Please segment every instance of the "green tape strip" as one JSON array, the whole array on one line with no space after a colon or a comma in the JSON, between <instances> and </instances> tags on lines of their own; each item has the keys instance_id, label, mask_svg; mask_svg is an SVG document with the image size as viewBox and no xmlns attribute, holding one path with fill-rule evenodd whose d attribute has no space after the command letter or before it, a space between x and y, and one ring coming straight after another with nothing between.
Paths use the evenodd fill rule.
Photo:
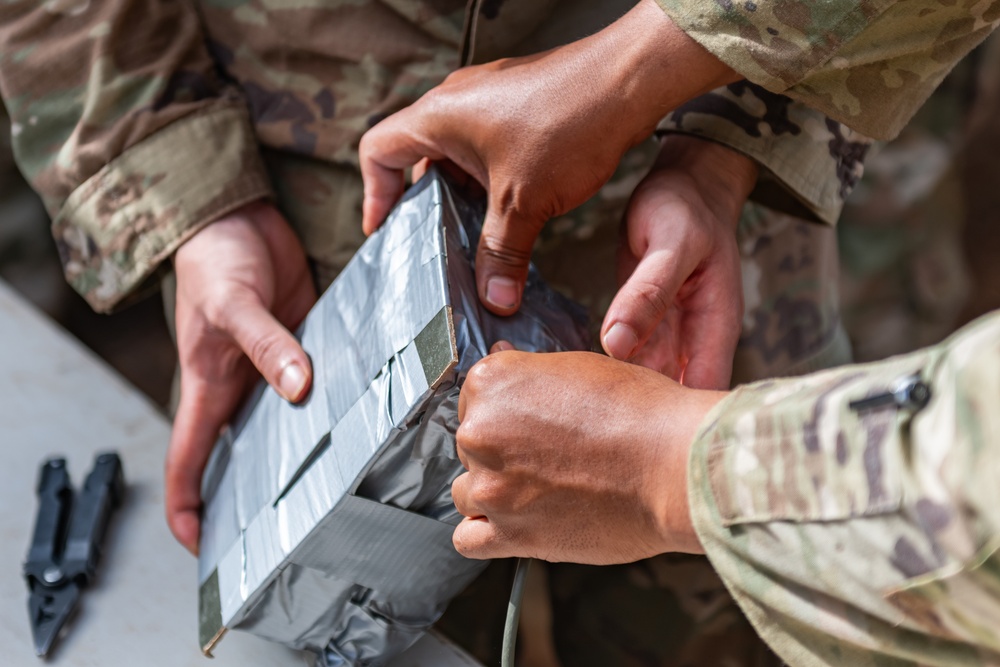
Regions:
<instances>
[{"instance_id":1,"label":"green tape strip","mask_svg":"<svg viewBox=\"0 0 1000 667\"><path fill-rule=\"evenodd\" d=\"M422 331L415 337L414 341L423 369L429 387L434 388L444 379L445 374L457 365L458 357L455 341L454 329L450 307L446 306L440 310Z\"/></svg>"},{"instance_id":2,"label":"green tape strip","mask_svg":"<svg viewBox=\"0 0 1000 667\"><path fill-rule=\"evenodd\" d=\"M202 585L199 590L199 645L206 656L211 657L211 651L221 638L227 629L222 625L221 610L221 603L217 568Z\"/></svg>"}]
</instances>

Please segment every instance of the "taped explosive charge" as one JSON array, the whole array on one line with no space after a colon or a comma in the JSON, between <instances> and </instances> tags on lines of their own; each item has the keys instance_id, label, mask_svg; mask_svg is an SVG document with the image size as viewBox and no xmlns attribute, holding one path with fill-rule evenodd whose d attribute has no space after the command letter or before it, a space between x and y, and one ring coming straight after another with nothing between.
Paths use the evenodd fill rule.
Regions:
<instances>
[{"instance_id":1,"label":"taped explosive charge","mask_svg":"<svg viewBox=\"0 0 1000 667\"><path fill-rule=\"evenodd\" d=\"M583 310L544 285L532 268L519 313L501 318L485 311L478 299L472 267L485 205L433 167L406 195L380 231L370 237L308 315L298 335L314 366L311 395L300 405L290 405L262 383L215 448L203 481L204 508L199 561L201 647L208 654L227 629L237 629L317 654L317 665L380 666L415 642L443 612L449 601L480 573L487 563L464 559L453 548L450 535L461 518L451 499L450 484L463 470L455 451L459 389L469 369L501 338L528 352L589 349Z\"/></svg>"}]
</instances>

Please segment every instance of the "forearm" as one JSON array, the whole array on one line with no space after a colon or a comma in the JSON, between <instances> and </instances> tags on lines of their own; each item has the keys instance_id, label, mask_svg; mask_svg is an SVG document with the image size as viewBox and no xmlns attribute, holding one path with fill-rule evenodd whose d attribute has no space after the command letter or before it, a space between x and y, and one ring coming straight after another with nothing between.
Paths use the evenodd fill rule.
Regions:
<instances>
[{"instance_id":1,"label":"forearm","mask_svg":"<svg viewBox=\"0 0 1000 667\"><path fill-rule=\"evenodd\" d=\"M103 0L60 11L47 4L22 0L3 5L0 14L0 88L14 124L14 151L20 167L47 206L69 280L98 310L108 310L139 285L180 242L216 216L269 192L244 104L238 92L222 81L206 48L197 12L187 0Z\"/></svg>"},{"instance_id":2,"label":"forearm","mask_svg":"<svg viewBox=\"0 0 1000 667\"><path fill-rule=\"evenodd\" d=\"M697 182L699 195L716 217L732 225L734 232L739 220L741 210L756 183L760 169L759 164L751 157L712 139L680 134L668 134L660 140L660 152L654 164L653 170L664 169L679 170Z\"/></svg>"},{"instance_id":3,"label":"forearm","mask_svg":"<svg viewBox=\"0 0 1000 667\"><path fill-rule=\"evenodd\" d=\"M879 655L879 664L977 665L1000 650L1000 608L997 549L1000 545L1000 490L995 482L1000 468L1000 313L971 324L940 346L875 364L848 367L801 378L761 383L738 389L709 415L693 445L689 468L689 496L694 524L710 559L760 633L784 659L801 665L855 664ZM915 373L931 390L927 406L860 409L851 403L884 392Z\"/></svg>"},{"instance_id":4,"label":"forearm","mask_svg":"<svg viewBox=\"0 0 1000 667\"><path fill-rule=\"evenodd\" d=\"M711 90L741 78L735 71L714 56L683 31L650 0L643 0L631 11L607 29L567 47L579 52L582 71L579 80L583 82L602 80L602 89L618 100L610 105L627 111L627 115L619 115L615 120L620 126L626 123L634 130L633 145L649 136L666 113L682 104Z\"/></svg>"}]
</instances>

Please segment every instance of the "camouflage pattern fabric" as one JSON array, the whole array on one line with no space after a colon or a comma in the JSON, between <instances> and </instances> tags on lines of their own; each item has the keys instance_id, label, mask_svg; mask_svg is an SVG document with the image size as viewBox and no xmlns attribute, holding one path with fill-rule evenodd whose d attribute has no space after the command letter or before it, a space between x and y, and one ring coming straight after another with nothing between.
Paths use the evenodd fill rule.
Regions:
<instances>
[{"instance_id":1,"label":"camouflage pattern fabric","mask_svg":"<svg viewBox=\"0 0 1000 667\"><path fill-rule=\"evenodd\" d=\"M975 667L1000 664L1000 548L998 468L1000 461L1000 312L973 322L940 345L881 362L823 372L802 378L767 381L740 388L717 405L706 419L692 449L689 494L696 527L710 559L758 631L787 663L807 667L826 665ZM903 378L918 376L931 392L927 407L890 404L865 410L850 404L895 389Z\"/></svg>"},{"instance_id":2,"label":"camouflage pattern fabric","mask_svg":"<svg viewBox=\"0 0 1000 667\"><path fill-rule=\"evenodd\" d=\"M960 242L964 195L955 160L966 145L962 133L969 115L997 122L996 98L975 93L1000 67L1000 35L994 35L976 56L960 64L897 140L866 158L864 175L834 231L756 203L746 207L738 230L747 313L734 367L734 385L769 377L796 375L846 363L853 355L876 360L937 342L950 333L969 289ZM550 567L559 648L565 665L617 664L650 666L778 664L783 660L752 644L733 599L708 585L711 569L697 575L697 557L672 557L610 568L559 565ZM884 660L877 652L836 653L836 639L827 638L824 659L809 661L798 652L780 652L789 665L1000 664L995 658L961 663L967 649L939 653L938 662ZM677 614L678 598L709 601L704 605L718 619L732 619L723 633L712 635L712 623L687 626L686 622L698 615ZM853 597L855 589L840 588L821 601L836 610ZM787 558L777 545L752 566L775 568ZM939 600L956 592L938 584L905 604L925 604L930 594ZM768 595L795 595L799 588L778 581ZM635 635L635 619L661 619L658 623ZM677 577L649 575L682 566L689 570ZM890 552L873 550L854 555L860 561ZM791 554L812 552L796 543L783 546ZM690 642L676 643L675 627L681 627ZM780 118L761 128L764 133L783 126ZM742 564L738 576L761 581ZM764 636L781 647L781 630ZM683 128L700 117L689 113ZM727 580L734 587L742 585L742 579ZM704 654L687 652L700 645ZM696 109L703 99L685 106ZM954 597L945 606L963 602ZM757 593L748 589L740 599ZM573 627L586 628L574 636ZM558 619L570 619L563 628Z\"/></svg>"},{"instance_id":3,"label":"camouflage pattern fabric","mask_svg":"<svg viewBox=\"0 0 1000 667\"><path fill-rule=\"evenodd\" d=\"M803 151L782 153L788 162L773 160L778 172L809 185L793 190L802 196L765 198L766 186L759 186L743 213L736 233L741 255L745 308L744 323L734 362L734 384L771 377L797 375L850 362L850 345L839 314L837 230L818 221L836 215L859 174L869 141L857 134L849 148L833 133L818 130L814 118L800 116L795 104L775 102L765 122L757 90L721 88L698 102L710 109L729 109L726 118L684 108L665 120L662 127L723 138L731 146L772 144L772 150L783 151L782 142L798 143ZM565 564L534 564L546 570L551 618L536 607L523 609L526 660L549 638L530 631L536 616L551 624L553 649L537 651L552 658L523 663L525 667L604 667L611 664L629 667L762 667L782 664L756 633L705 558L669 555L610 568ZM614 266L619 222L631 193L655 157L656 145L651 141L628 154L607 188L578 210L550 222L536 246L534 259L548 282L589 306L596 329L616 290ZM452 605L444 625L455 636L472 636L484 664L496 664L498 638L479 627L467 627L470 609L482 602L482 591ZM510 583L507 565L478 585L504 600ZM796 157L801 170L807 160L828 182L811 183L795 173ZM771 128L803 127L801 134L775 133ZM819 192L826 192L834 203L825 210ZM747 121L751 109L759 121ZM728 105L739 102L738 113Z\"/></svg>"},{"instance_id":4,"label":"camouflage pattern fabric","mask_svg":"<svg viewBox=\"0 0 1000 667\"><path fill-rule=\"evenodd\" d=\"M157 278L157 271L178 245L215 217L253 198L272 196L302 239L321 288L330 282L360 243L361 186L355 162L357 139L372 123L416 99L461 64L545 48L575 36L551 27L570 15L577 34L593 29L581 7L602 5L600 21L608 17L607 3L503 2L451 0L268 0L204 0L196 5L183 0L29 2L17 0L0 6L0 88L14 118L14 144L20 166L45 198L70 282L98 309L109 310ZM739 228L748 308L735 373L740 380L796 373L848 360L837 311L834 230L806 220L833 221L860 168L868 140L801 105L749 84L723 88L677 112L663 127L730 144L768 167ZM566 665L601 665L776 664L703 559L662 559L615 569L551 568L554 634ZM614 295L614 252L622 209L654 155L650 143L628 155L614 180L584 207L551 223L538 243L537 261L546 277L565 291L584 300L598 319ZM680 615L668 622L684 631L644 633L639 652L632 643L642 621L668 609ZM507 593L505 582L486 595L503 607ZM469 614L465 623L488 628L481 614ZM480 631L479 646L497 645ZM623 611L610 619L605 611L617 606Z\"/></svg>"},{"instance_id":5,"label":"camouflage pattern fabric","mask_svg":"<svg viewBox=\"0 0 1000 667\"><path fill-rule=\"evenodd\" d=\"M763 667L783 664L759 638L710 564L704 557L666 555L637 563L608 567L562 564L546 564L554 651L563 667L699 667L710 664L725 667ZM835 229L751 202L745 207L737 232L743 272L745 311L743 330L734 361L734 383L799 374L850 362L850 346L839 315L838 256ZM537 257L541 272L564 292L588 296L591 307L606 307L615 291L613 264L617 231L607 218L602 226L595 216L560 221L562 233L550 253L544 237ZM523 628L539 610L525 608ZM505 595L502 584L493 584L498 595ZM600 202L607 210L613 202L606 198ZM554 666L550 661L524 667Z\"/></svg>"},{"instance_id":6,"label":"camouflage pattern fabric","mask_svg":"<svg viewBox=\"0 0 1000 667\"><path fill-rule=\"evenodd\" d=\"M891 0L812 2L793 0L784 2L715 0L694 3L686 0L656 0L688 35L743 76L771 91L799 100L862 133L881 140L893 138L935 89L952 67L1000 23L1000 1L958 2L951 0L907 1Z\"/></svg>"},{"instance_id":7,"label":"camouflage pattern fabric","mask_svg":"<svg viewBox=\"0 0 1000 667\"><path fill-rule=\"evenodd\" d=\"M628 9L636 0L570 2L566 0L267 0L11 0L0 4L0 89L13 121L13 145L21 170L46 202L68 280L97 310L108 311L157 282L162 264L182 242L210 221L254 198L273 196L304 241L322 287L341 269L359 240L360 190L355 151L361 134L381 118L411 103L461 64L546 49L598 29ZM746 119L760 113L761 99L753 94L730 95L727 102L685 116L684 123L703 123L713 115L733 118L716 140L738 142L738 149L762 160L784 142L795 142L787 168L769 164L787 192L785 199L804 203L800 211L830 222L843 198L815 185L845 166L826 149L824 116L792 103L797 132L755 132ZM702 136L714 139L713 128L693 127ZM816 175L811 179L792 178L795 173Z\"/></svg>"},{"instance_id":8,"label":"camouflage pattern fabric","mask_svg":"<svg viewBox=\"0 0 1000 667\"><path fill-rule=\"evenodd\" d=\"M684 104L665 118L658 127L659 133L681 132L721 142L754 158L763 169L758 183L750 198L770 208L835 225L845 201L864 171L864 159L873 140L802 105L746 80L718 89Z\"/></svg>"}]
</instances>

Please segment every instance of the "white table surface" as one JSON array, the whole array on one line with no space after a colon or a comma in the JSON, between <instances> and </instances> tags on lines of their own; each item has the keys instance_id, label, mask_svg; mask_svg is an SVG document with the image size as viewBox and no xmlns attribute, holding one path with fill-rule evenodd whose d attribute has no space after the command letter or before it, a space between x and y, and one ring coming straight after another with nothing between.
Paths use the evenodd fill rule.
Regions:
<instances>
[{"instance_id":1,"label":"white table surface","mask_svg":"<svg viewBox=\"0 0 1000 667\"><path fill-rule=\"evenodd\" d=\"M270 667L311 665L308 657L238 631L228 633L218 645L212 662L201 655L197 645L196 561L171 538L163 516L162 466L170 424L153 405L68 334L56 327L0 280L0 497L0 666L18 667L44 664L34 655L27 611L27 590L21 571L30 540L36 505L35 487L39 466L47 456L65 455L75 488L80 485L99 451L116 450L122 458L127 486L125 502L112 521L96 583L83 593L77 615L47 663L73 667L165 666L178 667ZM477 663L431 634L394 662L392 667L475 667Z\"/></svg>"}]
</instances>

